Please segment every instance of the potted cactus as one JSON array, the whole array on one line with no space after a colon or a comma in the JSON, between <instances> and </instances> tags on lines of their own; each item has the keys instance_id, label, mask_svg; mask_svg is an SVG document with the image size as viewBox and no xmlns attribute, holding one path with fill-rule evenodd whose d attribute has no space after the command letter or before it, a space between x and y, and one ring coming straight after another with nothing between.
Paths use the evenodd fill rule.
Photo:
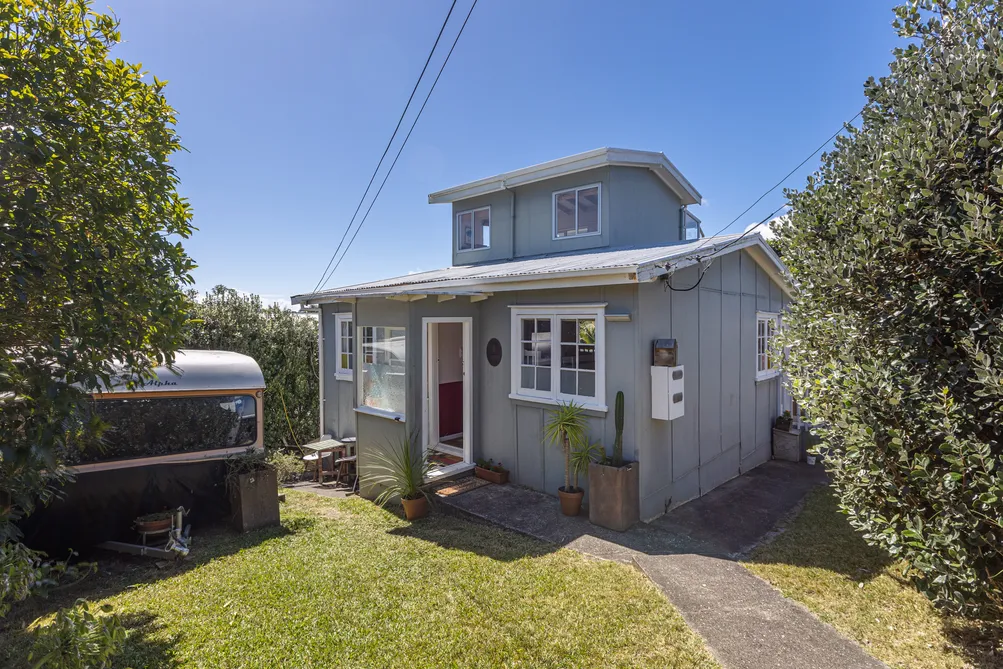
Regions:
<instances>
[{"instance_id":1,"label":"potted cactus","mask_svg":"<svg viewBox=\"0 0 1003 669\"><path fill-rule=\"evenodd\" d=\"M616 432L612 457L589 464L589 485L590 489L589 520L594 524L618 531L624 531L639 520L639 466L637 462L624 462L623 457L624 393L620 391L616 395L614 416Z\"/></svg>"}]
</instances>

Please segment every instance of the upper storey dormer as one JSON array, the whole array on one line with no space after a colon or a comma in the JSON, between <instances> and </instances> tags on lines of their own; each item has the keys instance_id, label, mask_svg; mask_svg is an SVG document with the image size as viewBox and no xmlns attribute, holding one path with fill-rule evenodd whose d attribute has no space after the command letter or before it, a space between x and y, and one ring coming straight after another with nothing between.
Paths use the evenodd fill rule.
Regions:
<instances>
[{"instance_id":1,"label":"upper storey dormer","mask_svg":"<svg viewBox=\"0 0 1003 669\"><path fill-rule=\"evenodd\" d=\"M662 153L609 148L602 148L457 186L428 195L429 204L452 203L452 265L465 265L552 253L571 252L604 247L659 246L702 235L698 221L685 207L700 203L701 195Z\"/></svg>"}]
</instances>

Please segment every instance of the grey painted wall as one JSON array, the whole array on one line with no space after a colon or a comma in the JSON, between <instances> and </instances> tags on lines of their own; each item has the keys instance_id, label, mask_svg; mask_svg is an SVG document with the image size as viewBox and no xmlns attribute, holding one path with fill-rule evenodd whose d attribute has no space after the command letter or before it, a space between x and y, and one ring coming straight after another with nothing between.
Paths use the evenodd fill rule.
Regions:
<instances>
[{"instance_id":1,"label":"grey painted wall","mask_svg":"<svg viewBox=\"0 0 1003 669\"><path fill-rule=\"evenodd\" d=\"M323 393L323 432L337 438L356 436L355 397L354 382L335 379L337 341L338 333L336 313L352 312L352 304L324 304L321 308L323 331L324 358L327 369L324 376Z\"/></svg>"},{"instance_id":2,"label":"grey painted wall","mask_svg":"<svg viewBox=\"0 0 1003 669\"><path fill-rule=\"evenodd\" d=\"M678 241L681 203L677 196L649 170L642 168L613 166L591 170L518 187L512 190L468 199L453 203L451 220L453 265L464 265L551 253L577 251L610 246L653 246ZM594 183L601 183L601 235L553 239L553 192ZM491 207L491 248L458 252L456 214L485 206ZM513 193L515 201L515 236L513 245L512 222Z\"/></svg>"},{"instance_id":3,"label":"grey painted wall","mask_svg":"<svg viewBox=\"0 0 1003 669\"><path fill-rule=\"evenodd\" d=\"M363 472L367 466L366 449L374 450L421 428L422 318L436 316L472 316L473 457L499 460L511 470L513 482L554 494L563 483L563 461L560 448L543 442L543 426L549 407L538 403L509 399L511 376L510 305L607 303L607 313L630 313L631 322L606 322L606 404L611 407L617 390L625 392L626 414L624 441L625 457L640 461L642 518L650 518L703 493L769 459L771 451L771 426L778 408L778 380L755 382L756 311L781 311L786 302L780 289L744 250L715 261L695 290L677 293L663 289L663 283L501 293L476 304L463 297L440 303L433 297L407 303L378 299L362 299L355 307L356 325L406 326L407 383L406 424L363 414L355 414ZM650 372L652 339L669 337L678 339L680 363L686 366L686 413L672 422L651 419ZM590 434L611 450L615 432L612 412L589 412ZM690 288L698 278L697 268L688 268L672 278L674 288ZM491 337L502 343L502 363L492 368L484 352ZM333 363L325 377L333 379Z\"/></svg>"}]
</instances>

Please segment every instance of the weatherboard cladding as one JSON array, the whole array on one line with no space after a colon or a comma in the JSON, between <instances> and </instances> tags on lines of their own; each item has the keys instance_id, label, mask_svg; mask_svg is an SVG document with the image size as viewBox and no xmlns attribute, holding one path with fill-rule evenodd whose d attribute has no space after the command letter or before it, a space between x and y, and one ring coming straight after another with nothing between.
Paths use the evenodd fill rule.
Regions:
<instances>
[{"instance_id":1,"label":"weatherboard cladding","mask_svg":"<svg viewBox=\"0 0 1003 669\"><path fill-rule=\"evenodd\" d=\"M693 254L709 255L722 246L739 238L740 234L704 238L690 242L651 247L608 249L567 254L551 254L510 261L451 267L338 288L293 297L294 303L327 298L400 293L405 286L408 290L427 287L429 293L434 294L437 288L441 290L454 281L468 283L488 279L499 279L571 273L583 273L620 269L633 272L640 266L670 260L677 260Z\"/></svg>"}]
</instances>

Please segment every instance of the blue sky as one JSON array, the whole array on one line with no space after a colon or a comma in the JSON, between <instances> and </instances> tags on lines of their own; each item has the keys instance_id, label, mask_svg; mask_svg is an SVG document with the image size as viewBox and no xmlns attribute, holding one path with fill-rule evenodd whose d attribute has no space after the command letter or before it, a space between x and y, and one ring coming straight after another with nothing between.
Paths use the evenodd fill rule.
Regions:
<instances>
[{"instance_id":1,"label":"blue sky","mask_svg":"<svg viewBox=\"0 0 1003 669\"><path fill-rule=\"evenodd\" d=\"M602 146L663 151L702 193L706 203L694 209L709 235L723 227L860 109L866 77L884 75L898 40L891 27L893 3L858 0L843 2L652 2L480 0L384 192L329 287L445 266L451 261L449 205L427 205L427 194L456 184ZM275 301L312 289L350 219L449 7L449 0L266 1L120 0L109 6L119 17L124 41L115 54L170 82L165 94L178 113L178 130L188 152L176 157L182 192L192 202L198 231L185 245L199 266L194 275L201 291L219 283ZM471 2L460 0L430 70L435 73ZM739 230L783 203L780 188L728 231ZM786 184L796 188L817 164L817 157Z\"/></svg>"}]
</instances>

